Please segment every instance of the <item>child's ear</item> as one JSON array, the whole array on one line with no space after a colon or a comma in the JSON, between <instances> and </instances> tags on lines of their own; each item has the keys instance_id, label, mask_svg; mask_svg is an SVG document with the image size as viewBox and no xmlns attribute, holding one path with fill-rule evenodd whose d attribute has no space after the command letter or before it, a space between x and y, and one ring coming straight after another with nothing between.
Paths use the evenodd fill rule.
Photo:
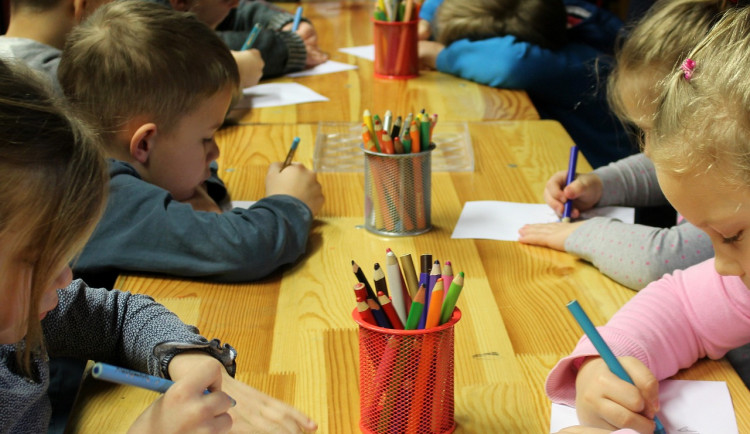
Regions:
<instances>
[{"instance_id":1,"label":"child's ear","mask_svg":"<svg viewBox=\"0 0 750 434\"><path fill-rule=\"evenodd\" d=\"M147 123L138 127L133 134L131 138L129 151L131 156L137 161L142 164L146 164L152 151L157 133L157 126L153 123Z\"/></svg>"},{"instance_id":2,"label":"child's ear","mask_svg":"<svg viewBox=\"0 0 750 434\"><path fill-rule=\"evenodd\" d=\"M192 0L169 0L169 2L171 6L174 10L181 11L186 12L184 11L189 11L190 7L194 4Z\"/></svg>"}]
</instances>

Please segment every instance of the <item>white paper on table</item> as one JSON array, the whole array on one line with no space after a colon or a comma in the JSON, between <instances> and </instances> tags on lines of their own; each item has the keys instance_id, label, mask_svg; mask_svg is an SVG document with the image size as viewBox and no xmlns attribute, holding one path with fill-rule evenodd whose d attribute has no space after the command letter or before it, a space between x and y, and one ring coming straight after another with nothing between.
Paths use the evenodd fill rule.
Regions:
<instances>
[{"instance_id":1,"label":"white paper on table","mask_svg":"<svg viewBox=\"0 0 750 434\"><path fill-rule=\"evenodd\" d=\"M231 203L231 207L234 208L245 208L245 210L257 202L255 201L243 201L233 200Z\"/></svg>"},{"instance_id":2,"label":"white paper on table","mask_svg":"<svg viewBox=\"0 0 750 434\"><path fill-rule=\"evenodd\" d=\"M243 89L243 96L251 98L251 104L253 108L280 106L313 102L329 101L330 100L307 87L297 83L266 83Z\"/></svg>"},{"instance_id":3,"label":"white paper on table","mask_svg":"<svg viewBox=\"0 0 750 434\"><path fill-rule=\"evenodd\" d=\"M311 68L296 72L286 74L285 77L299 77L325 74L355 69L359 68L357 66L345 63L330 60Z\"/></svg>"},{"instance_id":4,"label":"white paper on table","mask_svg":"<svg viewBox=\"0 0 750 434\"><path fill-rule=\"evenodd\" d=\"M517 241L519 237L518 231L523 226L527 224L559 222L559 218L547 204L532 204L498 201L470 201L465 203L462 211L451 238L489 239L507 241ZM628 223L634 223L634 209L626 207L600 207L583 213L582 218L589 218L597 216L613 217Z\"/></svg>"},{"instance_id":5,"label":"white paper on table","mask_svg":"<svg viewBox=\"0 0 750 434\"><path fill-rule=\"evenodd\" d=\"M660 383L660 391L659 395L661 407L658 416L665 427L667 433L718 434L737 434L738 430L733 405L726 383L721 381L665 380ZM566 427L579 424L576 414L575 408L552 403L550 433L555 433Z\"/></svg>"},{"instance_id":6,"label":"white paper on table","mask_svg":"<svg viewBox=\"0 0 750 434\"><path fill-rule=\"evenodd\" d=\"M367 60L374 61L375 57L375 53L374 44L370 45L341 48L338 50L341 52L363 58Z\"/></svg>"}]
</instances>

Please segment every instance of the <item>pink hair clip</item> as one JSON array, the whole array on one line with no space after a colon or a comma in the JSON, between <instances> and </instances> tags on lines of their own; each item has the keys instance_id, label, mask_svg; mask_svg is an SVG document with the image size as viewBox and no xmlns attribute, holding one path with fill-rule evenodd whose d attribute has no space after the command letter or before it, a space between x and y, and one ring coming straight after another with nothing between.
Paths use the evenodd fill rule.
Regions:
<instances>
[{"instance_id":1,"label":"pink hair clip","mask_svg":"<svg viewBox=\"0 0 750 434\"><path fill-rule=\"evenodd\" d=\"M695 61L689 58L686 58L680 67L683 71L685 80L689 82L691 79L696 65Z\"/></svg>"}]
</instances>

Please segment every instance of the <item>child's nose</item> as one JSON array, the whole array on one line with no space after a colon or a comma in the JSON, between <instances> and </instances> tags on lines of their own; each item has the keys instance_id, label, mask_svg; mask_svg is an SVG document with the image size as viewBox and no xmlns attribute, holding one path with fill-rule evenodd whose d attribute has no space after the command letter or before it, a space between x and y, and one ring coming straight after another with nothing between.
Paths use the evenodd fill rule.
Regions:
<instances>
[{"instance_id":1,"label":"child's nose","mask_svg":"<svg viewBox=\"0 0 750 434\"><path fill-rule=\"evenodd\" d=\"M218 146L215 141L214 139L209 146L207 150L207 161L211 162L215 160L219 157L220 153L219 147Z\"/></svg>"}]
</instances>

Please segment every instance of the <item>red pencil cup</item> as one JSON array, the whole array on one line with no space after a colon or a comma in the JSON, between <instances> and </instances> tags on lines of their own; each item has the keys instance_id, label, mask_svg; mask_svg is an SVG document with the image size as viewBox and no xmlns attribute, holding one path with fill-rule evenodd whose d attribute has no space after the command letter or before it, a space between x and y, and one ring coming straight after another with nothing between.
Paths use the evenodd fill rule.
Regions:
<instances>
[{"instance_id":1,"label":"red pencil cup","mask_svg":"<svg viewBox=\"0 0 750 434\"><path fill-rule=\"evenodd\" d=\"M397 330L378 327L361 320L356 308L351 314L359 326L359 352L360 428L363 433L452 433L456 426L454 414L454 326L462 316L460 310L455 308L451 319L445 324L426 330Z\"/></svg>"},{"instance_id":2,"label":"red pencil cup","mask_svg":"<svg viewBox=\"0 0 750 434\"><path fill-rule=\"evenodd\" d=\"M417 35L418 29L418 20L403 22L389 22L372 19L374 27L374 45L375 49L374 74L376 78L395 79L409 79L419 76L418 39Z\"/></svg>"}]
</instances>

